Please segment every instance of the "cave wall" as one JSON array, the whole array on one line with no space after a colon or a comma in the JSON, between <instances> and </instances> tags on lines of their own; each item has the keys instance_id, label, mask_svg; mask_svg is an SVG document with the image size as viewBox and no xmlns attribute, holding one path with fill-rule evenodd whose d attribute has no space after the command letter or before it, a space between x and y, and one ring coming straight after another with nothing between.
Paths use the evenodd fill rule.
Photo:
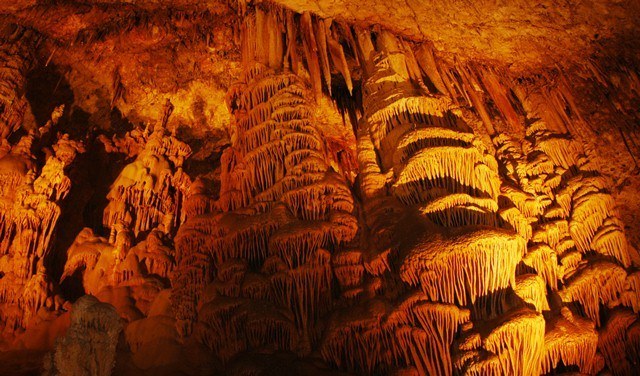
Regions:
<instances>
[{"instance_id":1,"label":"cave wall","mask_svg":"<svg viewBox=\"0 0 640 376\"><path fill-rule=\"evenodd\" d=\"M378 6L294 2L283 4L238 2L200 5L187 2L164 6L154 3L18 4L0 10L8 25L1 30L0 124L2 131L0 224L0 350L52 352L41 362L50 374L78 374L88 360L101 374L214 373L375 374L541 374L565 372L631 374L640 358L638 223L638 78L634 42L626 41L615 51L605 49L631 31L635 22L620 13L634 8L626 3L603 4L605 18L585 19L600 7L581 5L461 6L456 17L445 4L432 4L432 15L407 2L386 19ZM565 23L571 24L557 43L547 29ZM425 21L435 16L453 22L455 29ZM493 16L478 25L483 10ZM123 330L112 324L117 311ZM540 22L548 7L553 18ZM101 337L105 324L114 330ZM44 17L55 9L58 19Z\"/></svg>"}]
</instances>

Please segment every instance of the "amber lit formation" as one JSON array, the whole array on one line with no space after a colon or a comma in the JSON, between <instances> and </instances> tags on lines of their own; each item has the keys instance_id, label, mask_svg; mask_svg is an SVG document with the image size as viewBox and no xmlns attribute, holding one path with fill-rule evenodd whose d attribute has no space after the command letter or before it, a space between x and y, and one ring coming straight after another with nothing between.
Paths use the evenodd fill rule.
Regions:
<instances>
[{"instance_id":1,"label":"amber lit formation","mask_svg":"<svg viewBox=\"0 0 640 376\"><path fill-rule=\"evenodd\" d=\"M611 98L611 109L588 115L597 121L636 104L634 94L613 94L613 87L640 94L637 74L628 70L618 76L606 76L603 63L586 62L579 72L610 92L579 94L560 68L522 73L497 62L443 53L440 42L405 38L412 28L387 29L345 17L329 18L335 8L298 12L270 3L235 1L196 8L160 9L152 15L138 4L87 6L82 17L74 7L59 5L61 19L54 34L41 33L37 16L23 27L10 22L0 30L0 349L49 351L40 364L46 375L173 374L334 374L449 375L634 374L640 359L640 272L629 205L622 196L635 179L631 173L624 180L612 175L599 156L598 137L612 137L583 119L586 96ZM78 52L78 44L98 56L77 70L63 50ZM635 164L634 127L618 129L625 152Z\"/></svg>"},{"instance_id":2,"label":"amber lit formation","mask_svg":"<svg viewBox=\"0 0 640 376\"><path fill-rule=\"evenodd\" d=\"M127 151L131 154L128 143L137 142L142 143L136 147L135 160L124 167L107 194L108 203L104 211L103 224L110 232L109 239L95 235L91 228L82 229L68 250L66 263L61 281L77 273L81 275L85 292L110 303L120 310L120 314L130 320L135 320L147 315L152 302L160 290L169 286L176 262L171 240L181 220L179 208L182 204L184 193L190 180L181 170L184 159L192 153L189 146L181 142L167 132L161 122L152 129L137 129L125 136L125 140L101 140L107 149L115 149L127 145Z\"/></svg>"},{"instance_id":3,"label":"amber lit formation","mask_svg":"<svg viewBox=\"0 0 640 376\"><path fill-rule=\"evenodd\" d=\"M41 307L45 306L49 309L59 309L62 303L60 297L55 295L54 286L49 269L52 241L61 211L60 204L68 193L71 186L71 181L64 171L84 149L82 144L69 139L68 135L61 135L52 146L51 154L47 156L44 165L38 166L34 154L35 145L40 144L41 139L37 139L35 133L29 133L21 138L0 160L1 191L2 201L0 208L0 233L2 237L0 248L2 274L0 278L0 318L7 328L14 330L26 327ZM45 134L50 126L59 119L61 108L55 111L48 125L37 130L38 136Z\"/></svg>"},{"instance_id":4,"label":"amber lit formation","mask_svg":"<svg viewBox=\"0 0 640 376\"><path fill-rule=\"evenodd\" d=\"M32 31L14 24L3 24L0 28L0 69L1 78L0 83L0 136L4 141L11 134L22 127L25 113L28 109L29 104L25 97L26 85L26 76L34 62L34 47L37 42L37 37Z\"/></svg>"},{"instance_id":5,"label":"amber lit formation","mask_svg":"<svg viewBox=\"0 0 640 376\"><path fill-rule=\"evenodd\" d=\"M243 351L268 345L305 354L317 343L321 333L316 325L332 306L332 285L331 262L335 248L352 239L357 231L353 199L344 178L330 167L331 163L321 135L321 119L316 119L312 91L295 73L283 67L284 50L282 29L277 28L276 14L257 11L243 24L243 79L235 86L228 99L234 119L230 147L223 153L220 196L212 213L199 216L192 223L188 221L179 234L178 247L182 261L179 266L195 272L185 283L193 285L210 283L211 295L196 290L179 299L176 314L185 323L180 328L183 334L189 334L196 317L198 322L194 333L224 361ZM209 274L199 273L188 263L195 263ZM259 36L276 42L269 49ZM202 307L197 314L193 311L201 299ZM196 258L186 252L200 254Z\"/></svg>"}]
</instances>

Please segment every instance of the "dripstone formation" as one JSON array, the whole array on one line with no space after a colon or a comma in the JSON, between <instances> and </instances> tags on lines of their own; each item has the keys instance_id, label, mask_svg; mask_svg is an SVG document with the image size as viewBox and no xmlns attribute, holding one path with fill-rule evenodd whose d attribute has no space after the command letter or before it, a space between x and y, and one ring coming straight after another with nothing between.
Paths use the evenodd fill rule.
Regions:
<instances>
[{"instance_id":1,"label":"dripstone formation","mask_svg":"<svg viewBox=\"0 0 640 376\"><path fill-rule=\"evenodd\" d=\"M582 65L525 62L516 68L502 61L449 53L407 31L374 24L346 16L331 18L332 10L307 11L305 2L295 5L246 2L171 5L114 3L82 4L82 12L63 2L49 5L68 23L42 21L48 5L33 4L0 11L0 88L0 355L34 351L46 375L251 375L266 374L451 375L634 374L640 361L640 281L636 200L640 197L638 117L640 86L632 45L608 62L595 53ZM19 366L9 373L30 374Z\"/></svg>"}]
</instances>

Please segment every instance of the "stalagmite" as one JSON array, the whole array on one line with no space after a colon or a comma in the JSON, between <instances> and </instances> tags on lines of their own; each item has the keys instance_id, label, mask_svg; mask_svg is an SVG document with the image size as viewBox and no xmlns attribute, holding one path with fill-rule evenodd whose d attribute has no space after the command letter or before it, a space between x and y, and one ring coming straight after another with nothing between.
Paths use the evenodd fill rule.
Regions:
<instances>
[{"instance_id":1,"label":"stalagmite","mask_svg":"<svg viewBox=\"0 0 640 376\"><path fill-rule=\"evenodd\" d=\"M0 373L33 373L21 364L25 356L38 365L45 350L45 374L230 374L478 375L633 374L640 360L640 267L637 251L637 154L640 150L637 123L640 87L635 41L621 38L634 30L629 3L598 3L596 18L584 4L496 4L303 1L239 1L197 3L192 1L64 2L19 0L0 5L0 360ZM546 35L556 29L566 30L554 45Z\"/></svg>"},{"instance_id":2,"label":"stalagmite","mask_svg":"<svg viewBox=\"0 0 640 376\"><path fill-rule=\"evenodd\" d=\"M144 144L135 160L124 168L112 186L107 198L110 202L104 211L103 224L114 232L116 224L121 223L132 231L135 237L141 232L145 232L161 224L165 232L170 232L180 220L178 208L181 204L185 183L185 177L182 171L182 163L191 153L190 147L167 133L161 125L157 125L151 134L143 140Z\"/></svg>"},{"instance_id":3,"label":"stalagmite","mask_svg":"<svg viewBox=\"0 0 640 376\"><path fill-rule=\"evenodd\" d=\"M126 134L124 138L100 139L107 150L127 153L135 159L120 172L107 195L108 202L103 213L103 223L109 237L98 236L92 228L84 228L77 235L67 252L67 258L60 282L80 278L85 292L113 305L121 317L128 322L144 318L150 310L152 303L162 290L170 287L177 258L173 245L173 236L184 217L182 211L201 211L210 205L196 200L192 206L183 207L183 201L187 191L198 199L198 184L194 184L193 190L189 191L190 180L182 170L183 161L192 153L189 146L167 132L164 127L172 108L171 102L167 102L161 124L156 125L153 131L137 129Z\"/></svg>"},{"instance_id":4,"label":"stalagmite","mask_svg":"<svg viewBox=\"0 0 640 376\"><path fill-rule=\"evenodd\" d=\"M49 363L45 365L45 375L97 375L104 376L111 375L115 363L116 349L119 334L122 330L120 319L113 306L100 302L94 297L89 295L81 298L73 306L71 317L71 325L65 335L56 345L54 353L50 355Z\"/></svg>"},{"instance_id":5,"label":"stalagmite","mask_svg":"<svg viewBox=\"0 0 640 376\"><path fill-rule=\"evenodd\" d=\"M68 135L59 135L57 142L53 146L53 154L49 156L39 171L32 149L33 144L36 139L35 134L29 134L22 137L0 161L0 173L4 178L1 184L2 203L0 205L0 232L2 239L0 246L0 254L4 260L0 273L0 319L11 331L28 326L38 311L54 293L51 282L48 267L51 258L52 240L61 212L60 204L71 188L71 182L65 171L74 160L78 153L84 151L82 143L69 139Z\"/></svg>"},{"instance_id":6,"label":"stalagmite","mask_svg":"<svg viewBox=\"0 0 640 376\"><path fill-rule=\"evenodd\" d=\"M183 276L176 283L186 296L178 298L177 317L182 335L188 335L192 326L196 336L224 361L249 348L269 347L275 337L279 349L307 353L319 337L315 324L332 306L332 251L353 239L358 229L352 195L343 177L334 171L314 115L312 95L306 82L294 72L285 71L277 62L288 59L286 67L297 57L292 45L283 47L284 57L279 52L281 47L263 41L279 41L299 26L294 18L276 19L274 12L258 10L243 25L244 76L234 87L227 98L237 132L222 158L221 189L220 198L210 212L198 213L180 228L177 239L178 269ZM320 98L318 76L321 70L326 83L330 83L330 56L334 64L339 63L333 56L337 53L332 23L303 14L300 19L303 48L316 98ZM360 265L359 272L346 265L335 270L344 288L348 289L357 284L364 267ZM229 280L227 266L241 259L260 274L241 274ZM218 296L209 303L203 302L205 291L215 286ZM273 49L267 58L266 45ZM242 300L251 297L254 303ZM233 337L233 342L223 343Z\"/></svg>"},{"instance_id":7,"label":"stalagmite","mask_svg":"<svg viewBox=\"0 0 640 376\"><path fill-rule=\"evenodd\" d=\"M390 187L389 192L408 208L418 206L423 217L444 230L435 230L434 226L412 224L405 230L413 239L400 248L400 276L405 283L420 288L428 300L443 303L406 304L403 313L391 317L409 317L400 321L402 325L394 331L407 363L414 365L419 374L452 374L449 349L460 324L469 320L469 316L450 316L457 318L441 322L445 313L460 310L456 305L468 306L476 303L492 311L499 308L504 289L516 288L516 267L526 252L526 240L510 231L497 228L498 197L500 193L500 180L498 176L498 164L460 118L452 103L446 98L425 93L418 82L412 82L410 56L405 66L399 46L390 35L383 32L377 39L378 48L383 52L367 65L373 67L363 87L365 117L361 122L360 153L367 208L374 217L379 211L396 212L395 204L387 203L380 197L386 193L385 186ZM492 362L495 371L522 373L525 369L535 374L541 354L544 329L543 316L535 316L535 334L527 332L518 338L518 348L533 335L538 344L523 358L506 360L512 350L499 347L498 340L512 347L511 339L498 339L490 350L500 354L501 361ZM521 293L539 309L548 309L545 287L539 276L535 279L537 288L525 288L523 284ZM434 327L428 318L437 313L437 323ZM528 224L518 227L526 237ZM434 70L429 68L432 79L436 77ZM442 326L446 321L447 329L443 332Z\"/></svg>"}]
</instances>

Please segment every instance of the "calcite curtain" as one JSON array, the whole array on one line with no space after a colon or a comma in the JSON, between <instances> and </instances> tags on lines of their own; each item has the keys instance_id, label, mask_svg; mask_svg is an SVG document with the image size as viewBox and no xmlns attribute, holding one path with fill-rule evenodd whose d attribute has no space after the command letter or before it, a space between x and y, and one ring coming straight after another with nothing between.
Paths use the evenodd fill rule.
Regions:
<instances>
[{"instance_id":1,"label":"calcite curtain","mask_svg":"<svg viewBox=\"0 0 640 376\"><path fill-rule=\"evenodd\" d=\"M16 24L1 28L0 49L0 321L2 350L37 348L51 352L43 360L46 374L142 374L162 369L189 374L255 374L290 363L299 374L329 373L419 375L533 375L566 373L632 375L640 360L640 278L638 254L626 235L612 181L597 162L593 129L581 115L569 82L562 76L520 80L501 67L482 62L453 62L441 58L430 43L416 43L392 31L293 11L274 4L239 4L234 13L239 72L222 98L208 98L226 108L228 118L217 157L200 166L195 160L212 140L189 136L171 120L184 110L178 102L153 103L158 109L156 120L111 132L91 128L83 134L63 129L66 107L57 105L46 120L28 118L31 108L26 94L28 73L49 62L38 57L42 35ZM126 100L125 69L112 72L110 111ZM82 196L88 182L77 176L93 176L108 182L104 190ZM82 211L83 225L65 232L65 212ZM96 165L106 170L84 175Z\"/></svg>"}]
</instances>

